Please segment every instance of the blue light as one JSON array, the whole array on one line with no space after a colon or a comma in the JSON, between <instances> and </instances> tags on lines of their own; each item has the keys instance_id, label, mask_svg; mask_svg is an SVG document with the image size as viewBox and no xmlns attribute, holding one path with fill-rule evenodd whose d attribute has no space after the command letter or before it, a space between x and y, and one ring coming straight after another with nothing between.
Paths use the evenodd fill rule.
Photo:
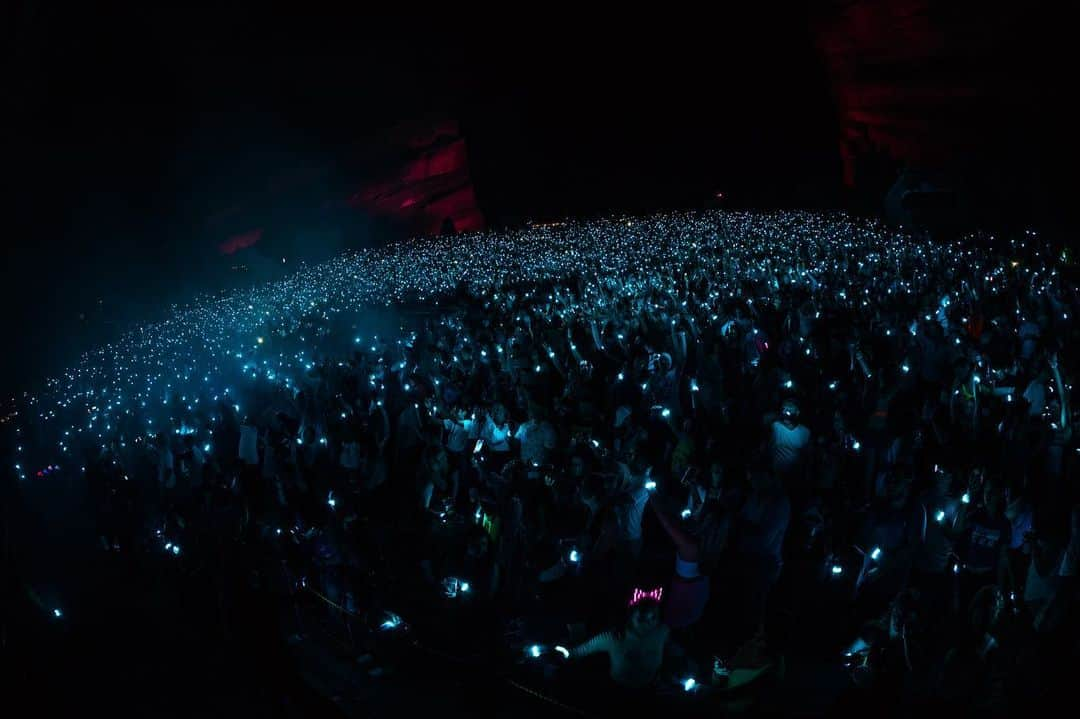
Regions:
<instances>
[{"instance_id":1,"label":"blue light","mask_svg":"<svg viewBox=\"0 0 1080 719\"><path fill-rule=\"evenodd\" d=\"M831 575L836 576L842 575L843 571L843 566L834 564L831 568Z\"/></svg>"},{"instance_id":2,"label":"blue light","mask_svg":"<svg viewBox=\"0 0 1080 719\"><path fill-rule=\"evenodd\" d=\"M655 490L657 485L655 481L650 479L644 483L644 488L649 491Z\"/></svg>"},{"instance_id":3,"label":"blue light","mask_svg":"<svg viewBox=\"0 0 1080 719\"><path fill-rule=\"evenodd\" d=\"M570 654L568 649L560 645L555 645L554 650L560 654L565 658L569 658Z\"/></svg>"},{"instance_id":4,"label":"blue light","mask_svg":"<svg viewBox=\"0 0 1080 719\"><path fill-rule=\"evenodd\" d=\"M401 617L391 612L387 612L387 617L380 626L381 630L393 630L401 626L403 622Z\"/></svg>"},{"instance_id":5,"label":"blue light","mask_svg":"<svg viewBox=\"0 0 1080 719\"><path fill-rule=\"evenodd\" d=\"M961 497L961 502L964 504L969 504L971 500L969 492L964 492Z\"/></svg>"},{"instance_id":6,"label":"blue light","mask_svg":"<svg viewBox=\"0 0 1080 719\"><path fill-rule=\"evenodd\" d=\"M53 611L53 616L56 618L60 618L64 615L63 614L62 610L58 608L54 608Z\"/></svg>"},{"instance_id":7,"label":"blue light","mask_svg":"<svg viewBox=\"0 0 1080 719\"><path fill-rule=\"evenodd\" d=\"M691 516L692 512L689 508L685 508L681 511L681 515L682 519L687 519Z\"/></svg>"},{"instance_id":8,"label":"blue light","mask_svg":"<svg viewBox=\"0 0 1080 719\"><path fill-rule=\"evenodd\" d=\"M462 593L470 592L470 584L467 582L460 582L459 588Z\"/></svg>"},{"instance_id":9,"label":"blue light","mask_svg":"<svg viewBox=\"0 0 1080 719\"><path fill-rule=\"evenodd\" d=\"M569 554L569 562L576 563L580 560L580 556L576 549L572 549Z\"/></svg>"},{"instance_id":10,"label":"blue light","mask_svg":"<svg viewBox=\"0 0 1080 719\"><path fill-rule=\"evenodd\" d=\"M172 547L172 552L174 556L178 556L179 555L181 550L179 545L175 543Z\"/></svg>"},{"instance_id":11,"label":"blue light","mask_svg":"<svg viewBox=\"0 0 1080 719\"><path fill-rule=\"evenodd\" d=\"M697 685L696 681L693 677L689 677L682 681L681 683L683 687L684 691L689 692L693 691Z\"/></svg>"},{"instance_id":12,"label":"blue light","mask_svg":"<svg viewBox=\"0 0 1080 719\"><path fill-rule=\"evenodd\" d=\"M939 509L936 514L935 519L940 524L944 522L946 515L945 511L943 509Z\"/></svg>"},{"instance_id":13,"label":"blue light","mask_svg":"<svg viewBox=\"0 0 1080 719\"><path fill-rule=\"evenodd\" d=\"M874 547L870 554L871 559L875 561L879 560L882 554L882 550L878 547Z\"/></svg>"},{"instance_id":14,"label":"blue light","mask_svg":"<svg viewBox=\"0 0 1080 719\"><path fill-rule=\"evenodd\" d=\"M541 653L541 647L538 645L532 645L529 650L529 654L534 658L540 657Z\"/></svg>"}]
</instances>

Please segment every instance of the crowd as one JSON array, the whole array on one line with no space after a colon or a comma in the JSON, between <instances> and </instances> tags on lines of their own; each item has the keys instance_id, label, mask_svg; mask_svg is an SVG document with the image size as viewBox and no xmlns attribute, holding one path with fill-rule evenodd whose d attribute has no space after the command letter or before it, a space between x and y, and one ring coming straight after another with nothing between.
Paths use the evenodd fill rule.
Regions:
<instances>
[{"instance_id":1,"label":"crowd","mask_svg":"<svg viewBox=\"0 0 1080 719\"><path fill-rule=\"evenodd\" d=\"M842 214L710 212L594 221L413 241L309 266L285 281L176 308L166 321L138 328L23 399L12 449L18 482L82 483L92 495L103 551L156 553L174 562L236 556L285 607L307 592L344 617L353 640L378 670L390 661L381 637L408 625L425 644L490 662L519 650L523 658L565 663L559 674L597 672L588 655L608 655L599 671L630 697L667 685L738 709L769 700L794 656L826 656L847 667L851 694L913 704L942 696L962 706L1004 707L1042 696L1060 674L1059 656L1077 657L1080 503L1071 379L1076 376L1078 292L1061 257L1032 232L1004 239L980 235L945 243ZM376 335L365 320L375 310L394 313L393 329Z\"/></svg>"}]
</instances>

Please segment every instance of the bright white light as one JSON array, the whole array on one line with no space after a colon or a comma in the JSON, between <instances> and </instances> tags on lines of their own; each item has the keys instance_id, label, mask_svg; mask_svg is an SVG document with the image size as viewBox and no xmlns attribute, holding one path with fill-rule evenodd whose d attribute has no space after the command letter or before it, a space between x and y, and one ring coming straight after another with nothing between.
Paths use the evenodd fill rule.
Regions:
<instances>
[{"instance_id":1,"label":"bright white light","mask_svg":"<svg viewBox=\"0 0 1080 719\"><path fill-rule=\"evenodd\" d=\"M403 624L401 617L391 612L387 612L387 617L379 627L383 630L394 630Z\"/></svg>"},{"instance_id":2,"label":"bright white light","mask_svg":"<svg viewBox=\"0 0 1080 719\"><path fill-rule=\"evenodd\" d=\"M879 560L882 554L882 550L878 547L874 547L870 554L871 559L875 561Z\"/></svg>"},{"instance_id":3,"label":"bright white light","mask_svg":"<svg viewBox=\"0 0 1080 719\"><path fill-rule=\"evenodd\" d=\"M693 691L697 684L696 680L692 677L687 678L681 682L683 687L684 691L689 692Z\"/></svg>"}]
</instances>

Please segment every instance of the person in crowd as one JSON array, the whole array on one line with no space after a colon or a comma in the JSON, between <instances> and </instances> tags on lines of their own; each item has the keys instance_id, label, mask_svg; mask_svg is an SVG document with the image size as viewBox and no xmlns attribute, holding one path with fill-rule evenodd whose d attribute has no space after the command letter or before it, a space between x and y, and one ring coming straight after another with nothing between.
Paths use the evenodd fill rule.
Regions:
<instances>
[{"instance_id":1,"label":"person in crowd","mask_svg":"<svg viewBox=\"0 0 1080 719\"><path fill-rule=\"evenodd\" d=\"M779 480L763 467L755 467L749 471L750 492L736 515L731 529L735 584L734 590L738 598L738 615L742 621L739 629L747 639L759 627L770 591L778 579L783 565L782 550L785 536L791 517L791 506L786 493Z\"/></svg>"},{"instance_id":2,"label":"person in crowd","mask_svg":"<svg viewBox=\"0 0 1080 719\"><path fill-rule=\"evenodd\" d=\"M662 623L659 600L653 597L645 598L635 596L630 607L624 629L620 632L604 632L570 650L569 658L576 659L600 653L608 654L610 679L618 686L633 689L642 689L656 681L664 660L670 637L670 628Z\"/></svg>"},{"instance_id":3,"label":"person in crowd","mask_svg":"<svg viewBox=\"0 0 1080 719\"><path fill-rule=\"evenodd\" d=\"M786 486L795 489L801 493L805 491L803 474L807 461L807 454L811 440L810 430L798 422L800 412L798 405L794 400L788 399L782 405L779 419L772 421L770 425L770 452L772 460L772 471Z\"/></svg>"}]
</instances>

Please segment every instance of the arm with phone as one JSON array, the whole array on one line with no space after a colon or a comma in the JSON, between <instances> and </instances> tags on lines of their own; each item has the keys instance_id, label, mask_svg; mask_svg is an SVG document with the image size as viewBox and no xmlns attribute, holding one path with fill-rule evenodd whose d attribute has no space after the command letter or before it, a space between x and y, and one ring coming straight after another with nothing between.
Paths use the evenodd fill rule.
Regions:
<instances>
[{"instance_id":1,"label":"arm with phone","mask_svg":"<svg viewBox=\"0 0 1080 719\"><path fill-rule=\"evenodd\" d=\"M1072 429L1070 418L1069 404L1069 394L1068 389L1063 380L1061 375L1058 356L1057 352L1053 352L1048 356L1048 360L1054 379L1060 404L1058 421L1057 423L1063 435L1065 443L1071 439Z\"/></svg>"}]
</instances>

